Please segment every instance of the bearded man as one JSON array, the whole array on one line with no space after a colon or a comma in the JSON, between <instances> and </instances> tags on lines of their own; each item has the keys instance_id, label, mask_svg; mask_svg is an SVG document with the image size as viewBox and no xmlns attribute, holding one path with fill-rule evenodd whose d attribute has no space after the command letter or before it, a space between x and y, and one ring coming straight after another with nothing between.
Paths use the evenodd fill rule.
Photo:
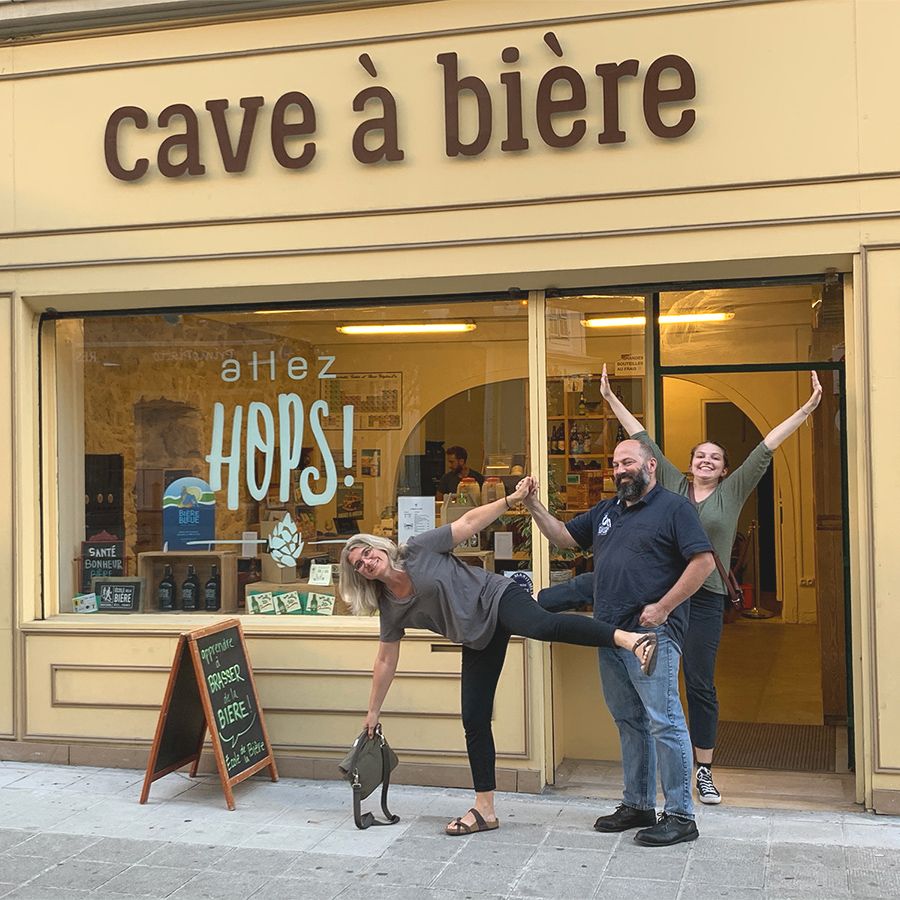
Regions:
<instances>
[{"instance_id":1,"label":"bearded man","mask_svg":"<svg viewBox=\"0 0 900 900\"><path fill-rule=\"evenodd\" d=\"M698 838L692 798L692 748L678 691L678 673L688 608L683 605L715 568L711 545L689 500L663 488L656 480L657 462L646 445L634 439L618 443L612 459L617 498L600 501L590 510L565 523L553 516L538 500L536 487L524 501L539 529L559 548L594 549L594 617L622 629L657 633L657 665L649 677L643 674L634 654L608 648L599 649L599 665L605 701L619 729L624 779L623 801L612 814L599 817L593 828L604 833L640 828L633 840L647 846L664 846ZM665 809L656 820L657 770L665 799Z\"/></svg>"}]
</instances>

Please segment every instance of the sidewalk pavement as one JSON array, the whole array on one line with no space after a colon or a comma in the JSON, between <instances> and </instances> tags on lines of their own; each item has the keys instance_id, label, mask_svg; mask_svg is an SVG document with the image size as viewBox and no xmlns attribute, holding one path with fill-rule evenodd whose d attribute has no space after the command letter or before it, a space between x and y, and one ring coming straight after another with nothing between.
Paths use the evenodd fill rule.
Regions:
<instances>
[{"instance_id":1,"label":"sidewalk pavement","mask_svg":"<svg viewBox=\"0 0 900 900\"><path fill-rule=\"evenodd\" d=\"M592 831L594 818L616 804L562 795L497 794L497 807L502 826L497 831L463 837L443 836L445 822L466 811L472 794L461 790L392 786L389 806L403 819L398 825L359 831L352 825L350 788L346 783L285 779L274 784L260 776L235 787L236 811L228 812L216 777L171 774L152 785L148 804L138 805L143 772L0 761L0 897L75 900L79 898L222 898L226 900L495 900L505 898L704 900L715 897L766 900L900 897L900 820L861 813L740 809L726 804L698 809L699 841L666 848L645 848L633 843L633 832L607 836ZM375 796L363 808L378 810Z\"/></svg>"}]
</instances>

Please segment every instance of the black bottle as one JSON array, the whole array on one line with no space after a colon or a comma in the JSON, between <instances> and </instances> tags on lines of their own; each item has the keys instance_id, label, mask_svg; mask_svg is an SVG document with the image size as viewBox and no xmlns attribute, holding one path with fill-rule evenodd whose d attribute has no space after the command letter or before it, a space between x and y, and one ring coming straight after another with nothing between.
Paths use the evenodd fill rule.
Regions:
<instances>
[{"instance_id":1,"label":"black bottle","mask_svg":"<svg viewBox=\"0 0 900 900\"><path fill-rule=\"evenodd\" d=\"M158 609L162 611L169 611L177 609L176 596L177 598L176 585L171 565L166 564L164 574L157 588Z\"/></svg>"},{"instance_id":2,"label":"black bottle","mask_svg":"<svg viewBox=\"0 0 900 900\"><path fill-rule=\"evenodd\" d=\"M184 611L192 611L197 610L200 591L200 583L193 565L188 565L188 574L181 586L181 606Z\"/></svg>"},{"instance_id":3,"label":"black bottle","mask_svg":"<svg viewBox=\"0 0 900 900\"><path fill-rule=\"evenodd\" d=\"M212 563L211 570L211 574L204 587L204 606L207 611L218 611L221 607L220 582L217 565Z\"/></svg>"}]
</instances>

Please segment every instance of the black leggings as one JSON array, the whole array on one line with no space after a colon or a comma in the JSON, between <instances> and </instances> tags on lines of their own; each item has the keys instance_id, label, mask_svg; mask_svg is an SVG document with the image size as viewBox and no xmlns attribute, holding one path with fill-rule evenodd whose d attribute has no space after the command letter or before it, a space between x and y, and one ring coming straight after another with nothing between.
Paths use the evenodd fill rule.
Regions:
<instances>
[{"instance_id":1,"label":"black leggings","mask_svg":"<svg viewBox=\"0 0 900 900\"><path fill-rule=\"evenodd\" d=\"M684 639L682 664L687 702L690 735L694 747L701 749L713 749L716 743L719 706L714 678L717 653L722 633L724 608L726 596L701 588L690 598L689 624Z\"/></svg>"},{"instance_id":2,"label":"black leggings","mask_svg":"<svg viewBox=\"0 0 900 900\"><path fill-rule=\"evenodd\" d=\"M614 647L614 627L586 616L555 615L541 608L524 588L512 583L500 598L497 626L489 644L480 651L463 646L462 653L461 705L468 756L476 793L495 790L495 749L491 724L494 698L510 637L516 635L548 642L553 641L592 647Z\"/></svg>"}]
</instances>

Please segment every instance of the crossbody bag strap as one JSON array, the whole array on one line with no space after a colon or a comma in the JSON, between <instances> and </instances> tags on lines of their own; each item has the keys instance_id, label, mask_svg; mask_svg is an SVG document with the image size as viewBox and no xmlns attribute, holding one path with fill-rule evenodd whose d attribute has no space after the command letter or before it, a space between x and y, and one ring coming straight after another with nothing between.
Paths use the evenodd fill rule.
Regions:
<instances>
[{"instance_id":1,"label":"crossbody bag strap","mask_svg":"<svg viewBox=\"0 0 900 900\"><path fill-rule=\"evenodd\" d=\"M387 743L382 741L382 767L383 776L381 796L381 805L383 813L387 821L378 820L371 812L361 813L361 786L357 783L352 784L354 820L357 829L364 830L372 826L393 825L400 821L400 817L391 813L387 805L387 797L390 780L390 762L388 754Z\"/></svg>"},{"instance_id":2,"label":"crossbody bag strap","mask_svg":"<svg viewBox=\"0 0 900 900\"><path fill-rule=\"evenodd\" d=\"M727 594L732 601L735 602L736 595L730 579L729 574L715 549L711 546L711 550L717 570L723 582ZM694 492L693 483L688 484L688 497L690 501L696 508L698 504L695 499Z\"/></svg>"}]
</instances>

